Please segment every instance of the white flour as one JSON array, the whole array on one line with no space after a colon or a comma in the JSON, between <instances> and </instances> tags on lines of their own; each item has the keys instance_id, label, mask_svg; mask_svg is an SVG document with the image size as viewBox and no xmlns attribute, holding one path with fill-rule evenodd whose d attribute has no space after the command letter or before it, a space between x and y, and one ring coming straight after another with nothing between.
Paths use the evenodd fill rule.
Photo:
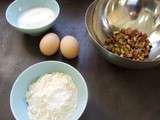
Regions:
<instances>
[{"instance_id":1,"label":"white flour","mask_svg":"<svg viewBox=\"0 0 160 120\"><path fill-rule=\"evenodd\" d=\"M28 104L28 113L30 120L68 120L68 119L72 114L74 111L76 107L77 95L77 89L70 76L66 74L62 73L53 73L51 74L47 74L43 76L38 80L30 86L28 91L26 94L26 100Z\"/></svg>"},{"instance_id":2,"label":"white flour","mask_svg":"<svg viewBox=\"0 0 160 120\"><path fill-rule=\"evenodd\" d=\"M44 26L53 21L54 18L55 20L55 14L51 9L47 8L33 8L28 10L27 10L23 12L20 16L18 20L18 23L17 23L19 27L26 28L39 28Z\"/></svg>"}]
</instances>

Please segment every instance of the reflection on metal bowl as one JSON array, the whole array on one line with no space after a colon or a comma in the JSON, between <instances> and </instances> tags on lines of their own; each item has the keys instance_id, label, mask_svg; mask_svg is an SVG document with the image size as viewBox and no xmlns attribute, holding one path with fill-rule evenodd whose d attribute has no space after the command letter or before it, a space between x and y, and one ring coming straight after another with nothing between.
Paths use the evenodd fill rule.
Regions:
<instances>
[{"instance_id":1,"label":"reflection on metal bowl","mask_svg":"<svg viewBox=\"0 0 160 120\"><path fill-rule=\"evenodd\" d=\"M117 5L113 4L107 4L108 0L101 0L101 2L97 1L93 2L89 7L86 13L85 19L86 25L87 30L91 39L91 42L94 44L95 48L99 50L101 55L102 55L110 62L116 65L127 68L136 68L134 69L143 68L147 68L156 66L160 64L160 36L159 25L160 21L157 20L160 18L155 16L158 15L156 11L158 7L155 8L155 12L154 16L148 12L151 12L148 10L142 9L138 11L140 13L136 17L135 13L133 18L133 16L130 16L134 14L128 14L128 16L125 16L126 13L119 15L123 11L119 10L110 10L117 7ZM113 31L118 29L125 28L127 27L131 27L136 28L140 31L145 32L149 35L149 39L152 45L152 48L148 58L147 58L143 61L135 61L120 57L117 55L112 53L104 48L104 44L106 37L111 35ZM111 9L109 9L109 5L112 5ZM109 2L113 2L111 1L113 0L109 1ZM122 1L126 1L128 0L124 0ZM122 4L117 3L120 5ZM121 1L123 0L118 0ZM149 9L152 10L154 9ZM111 11L113 12L108 12ZM114 14L119 14L117 15Z\"/></svg>"}]
</instances>

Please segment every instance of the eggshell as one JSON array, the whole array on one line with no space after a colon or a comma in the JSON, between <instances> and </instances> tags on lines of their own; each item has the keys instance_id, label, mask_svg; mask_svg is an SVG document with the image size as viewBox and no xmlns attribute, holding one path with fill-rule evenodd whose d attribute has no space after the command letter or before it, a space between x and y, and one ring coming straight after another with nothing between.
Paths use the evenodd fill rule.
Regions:
<instances>
[{"instance_id":1,"label":"eggshell","mask_svg":"<svg viewBox=\"0 0 160 120\"><path fill-rule=\"evenodd\" d=\"M72 36L66 36L61 40L60 47L60 48L62 55L68 59L72 59L78 56L80 49L79 44L76 38Z\"/></svg>"},{"instance_id":2,"label":"eggshell","mask_svg":"<svg viewBox=\"0 0 160 120\"><path fill-rule=\"evenodd\" d=\"M45 35L41 40L39 45L41 53L47 56L50 56L56 53L58 49L60 44L60 40L58 36L59 35L57 35L54 33L49 33Z\"/></svg>"}]
</instances>

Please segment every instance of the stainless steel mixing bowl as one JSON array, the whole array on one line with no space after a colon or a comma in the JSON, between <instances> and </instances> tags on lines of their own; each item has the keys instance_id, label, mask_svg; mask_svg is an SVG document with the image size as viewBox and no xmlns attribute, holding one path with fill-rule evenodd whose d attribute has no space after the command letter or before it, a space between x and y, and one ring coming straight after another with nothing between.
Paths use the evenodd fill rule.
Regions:
<instances>
[{"instance_id":1,"label":"stainless steel mixing bowl","mask_svg":"<svg viewBox=\"0 0 160 120\"><path fill-rule=\"evenodd\" d=\"M146 0L142 1L146 3L142 5L142 2L136 6L134 6L135 4L128 3L128 1L137 1L135 0L96 0L88 7L85 18L86 27L92 42L94 44L95 48L99 50L101 55L102 55L110 62L116 65L127 68L147 68L156 66L160 64L160 30L159 25L160 27L159 11L160 13L159 8L157 1L155 1L149 2L151 0ZM152 48L148 58L143 61L135 61L120 57L104 48L104 44L106 37L111 35L113 31L125 27L131 27L136 28L143 32L146 32L152 45Z\"/></svg>"}]
</instances>

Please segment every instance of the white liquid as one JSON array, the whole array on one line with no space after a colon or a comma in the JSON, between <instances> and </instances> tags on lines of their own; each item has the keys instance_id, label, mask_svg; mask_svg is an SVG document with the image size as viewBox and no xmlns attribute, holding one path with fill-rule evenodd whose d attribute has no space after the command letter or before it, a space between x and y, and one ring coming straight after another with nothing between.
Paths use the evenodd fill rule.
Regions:
<instances>
[{"instance_id":1,"label":"white liquid","mask_svg":"<svg viewBox=\"0 0 160 120\"><path fill-rule=\"evenodd\" d=\"M55 15L53 11L51 9L47 8L33 8L31 9L30 9L26 11L21 14L18 20L18 23L17 23L19 27L24 28L39 28L45 26L50 23L55 19Z\"/></svg>"}]
</instances>

